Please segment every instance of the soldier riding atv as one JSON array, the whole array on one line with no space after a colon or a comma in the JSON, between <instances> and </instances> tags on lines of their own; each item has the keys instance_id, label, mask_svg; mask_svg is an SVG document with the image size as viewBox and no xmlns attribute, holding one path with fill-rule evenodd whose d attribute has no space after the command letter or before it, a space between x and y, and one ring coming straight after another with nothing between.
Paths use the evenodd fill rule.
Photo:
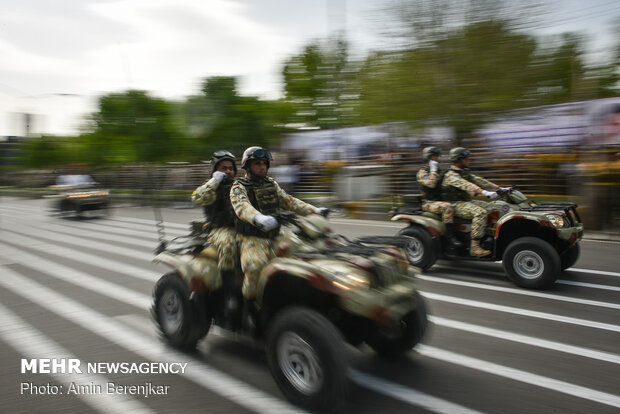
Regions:
<instances>
[{"instance_id":1,"label":"soldier riding atv","mask_svg":"<svg viewBox=\"0 0 620 414\"><path fill-rule=\"evenodd\" d=\"M355 346L365 342L380 355L394 358L412 349L424 336L427 323L425 303L415 286L414 275L417 270L409 264L403 250L387 245L366 246L330 232L326 218L319 215L298 216L293 213L282 213L271 216L279 223L297 228L295 232L284 229L275 246L276 255L260 273L256 301L258 308L254 326L243 323L240 313L230 313L227 309L227 296L231 293L223 286L216 249L208 244L203 223L196 223L194 231L188 236L169 243L162 243L154 260L175 269L161 277L154 288L152 313L165 339L174 347L191 350L208 333L212 323L232 331L250 336L265 343L269 368L280 389L289 400L301 406L320 410L337 409L345 398L348 386L344 340ZM241 278L237 276L235 288L238 295L241 290Z\"/></svg>"},{"instance_id":2,"label":"soldier riding atv","mask_svg":"<svg viewBox=\"0 0 620 414\"><path fill-rule=\"evenodd\" d=\"M282 392L292 401L305 407L331 410L343 400L348 384L343 338L355 346L365 342L380 354L392 357L408 351L423 338L426 327L426 312L423 299L415 289L413 277L415 270L407 261L404 251L393 246L377 244L370 247L333 234L327 227L327 209L315 207L289 195L267 174L272 157L268 150L254 146L245 150L241 166L247 175L230 182L237 172L233 155L225 151L215 152L212 164L212 178L194 191L193 200L206 208L208 225L199 224L183 244L162 243L155 261L167 264L175 270L163 276L154 289L154 316L165 338L175 347L193 348L207 333L212 322L228 330L245 334L265 342L270 370ZM281 225L294 226L298 231L281 230Z\"/></svg>"},{"instance_id":3,"label":"soldier riding atv","mask_svg":"<svg viewBox=\"0 0 620 414\"><path fill-rule=\"evenodd\" d=\"M423 196L409 196L404 211L396 209L391 212L392 221L406 221L410 225L397 234L407 237L406 250L410 263L425 270L431 267L439 257L455 260L469 259L488 261L502 260L507 275L517 285L528 288L548 288L554 283L561 271L573 265L578 259L580 250L579 243L583 235L583 226L574 203L537 203L530 200L515 188L502 188L478 177L474 180L466 168L454 168L462 158L469 158L469 151L460 147L451 150L450 154L453 167L444 175L442 183L443 197L455 207L453 222L446 222L445 218L422 207ZM488 202L473 200L467 194L467 190L485 195L495 201ZM495 191L483 190L472 182L495 186ZM450 187L451 180L459 185L463 182L462 188Z\"/></svg>"}]
</instances>

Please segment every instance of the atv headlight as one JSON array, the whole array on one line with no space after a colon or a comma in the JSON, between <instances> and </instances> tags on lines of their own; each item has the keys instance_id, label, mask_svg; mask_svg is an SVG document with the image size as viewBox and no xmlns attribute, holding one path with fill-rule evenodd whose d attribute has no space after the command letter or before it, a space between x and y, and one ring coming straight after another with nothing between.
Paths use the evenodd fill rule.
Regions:
<instances>
[{"instance_id":1,"label":"atv headlight","mask_svg":"<svg viewBox=\"0 0 620 414\"><path fill-rule=\"evenodd\" d=\"M344 290L350 290L351 288L360 289L368 289L370 284L367 278L361 275L349 274L345 275L339 275L337 280L332 281L332 284Z\"/></svg>"},{"instance_id":2,"label":"atv headlight","mask_svg":"<svg viewBox=\"0 0 620 414\"><path fill-rule=\"evenodd\" d=\"M546 218L550 221L553 226L557 228L561 228L565 226L565 221L563 217L558 215L546 215Z\"/></svg>"}]
</instances>

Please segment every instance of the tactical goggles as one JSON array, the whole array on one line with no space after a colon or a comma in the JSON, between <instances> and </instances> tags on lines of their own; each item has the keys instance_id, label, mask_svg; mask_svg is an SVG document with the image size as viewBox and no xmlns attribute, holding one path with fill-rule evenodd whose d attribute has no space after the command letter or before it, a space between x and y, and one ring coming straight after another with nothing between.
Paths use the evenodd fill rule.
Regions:
<instances>
[{"instance_id":1,"label":"tactical goggles","mask_svg":"<svg viewBox=\"0 0 620 414\"><path fill-rule=\"evenodd\" d=\"M261 159L270 161L274 159L273 158L271 154L268 150L262 149L258 149L248 156L248 159L254 158L255 159Z\"/></svg>"},{"instance_id":2,"label":"tactical goggles","mask_svg":"<svg viewBox=\"0 0 620 414\"><path fill-rule=\"evenodd\" d=\"M213 157L218 159L221 158L233 158L234 160L234 156L231 152L223 150L218 150L220 151L216 151L213 155Z\"/></svg>"}]
</instances>

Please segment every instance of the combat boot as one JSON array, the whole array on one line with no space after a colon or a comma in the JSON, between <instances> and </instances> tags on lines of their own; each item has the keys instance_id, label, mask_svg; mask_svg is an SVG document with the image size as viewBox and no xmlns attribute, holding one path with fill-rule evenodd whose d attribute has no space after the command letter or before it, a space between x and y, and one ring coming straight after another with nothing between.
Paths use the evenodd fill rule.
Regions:
<instances>
[{"instance_id":1,"label":"combat boot","mask_svg":"<svg viewBox=\"0 0 620 414\"><path fill-rule=\"evenodd\" d=\"M478 257L482 257L490 255L492 252L488 250L484 249L480 246L480 239L471 239L470 251L470 255L473 256Z\"/></svg>"},{"instance_id":2,"label":"combat boot","mask_svg":"<svg viewBox=\"0 0 620 414\"><path fill-rule=\"evenodd\" d=\"M448 243L451 248L458 249L462 248L464 246L462 242L456 238L456 237L453 232L452 224L446 224L445 227L446 231L445 232L445 236Z\"/></svg>"}]
</instances>

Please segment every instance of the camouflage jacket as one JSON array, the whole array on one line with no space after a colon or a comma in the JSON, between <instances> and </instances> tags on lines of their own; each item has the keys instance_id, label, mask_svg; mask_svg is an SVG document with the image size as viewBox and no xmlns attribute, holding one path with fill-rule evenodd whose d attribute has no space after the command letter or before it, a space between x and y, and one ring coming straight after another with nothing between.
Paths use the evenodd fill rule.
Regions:
<instances>
[{"instance_id":1,"label":"camouflage jacket","mask_svg":"<svg viewBox=\"0 0 620 414\"><path fill-rule=\"evenodd\" d=\"M466 201L468 200L482 189L497 188L495 184L466 170L461 169L453 165L444 175L441 185L444 199L448 201ZM467 177L466 180L463 176Z\"/></svg>"},{"instance_id":2,"label":"camouflage jacket","mask_svg":"<svg viewBox=\"0 0 620 414\"><path fill-rule=\"evenodd\" d=\"M229 199L232 182L228 180L220 182L214 178L212 178L196 189L192 194L192 201L197 205L203 207L205 216L212 228L225 227L234 227L235 218L235 214Z\"/></svg>"},{"instance_id":3,"label":"camouflage jacket","mask_svg":"<svg viewBox=\"0 0 620 414\"><path fill-rule=\"evenodd\" d=\"M421 187L421 191L423 195L425 200L435 201L437 200L441 200L441 171L431 172L427 165L419 170L416 176L417 181Z\"/></svg>"},{"instance_id":4,"label":"camouflage jacket","mask_svg":"<svg viewBox=\"0 0 620 414\"><path fill-rule=\"evenodd\" d=\"M237 179L231 188L230 199L235 212L238 218L254 226L254 219L256 215L260 213L252 204L249 199L247 190L243 184ZM280 209L291 211L303 216L310 214L314 211L315 207L296 198L288 194L280 188L276 181L269 177L262 179L266 182L271 182L275 187Z\"/></svg>"}]
</instances>

